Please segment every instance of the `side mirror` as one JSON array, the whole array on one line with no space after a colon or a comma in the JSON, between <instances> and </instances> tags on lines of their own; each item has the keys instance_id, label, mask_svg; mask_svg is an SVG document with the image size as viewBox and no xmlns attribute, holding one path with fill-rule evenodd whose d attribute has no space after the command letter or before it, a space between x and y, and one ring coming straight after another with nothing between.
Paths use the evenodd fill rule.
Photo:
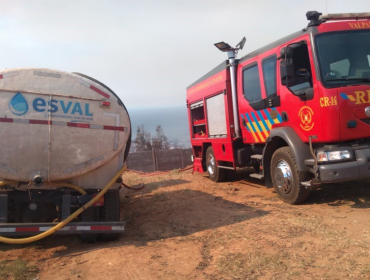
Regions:
<instances>
[{"instance_id":1,"label":"side mirror","mask_svg":"<svg viewBox=\"0 0 370 280\"><path fill-rule=\"evenodd\" d=\"M289 86L290 84L294 83L295 72L293 58L293 48L292 48L288 46L282 49L281 50L281 55L280 68L281 80L281 84L285 86Z\"/></svg>"},{"instance_id":2,"label":"side mirror","mask_svg":"<svg viewBox=\"0 0 370 280\"><path fill-rule=\"evenodd\" d=\"M294 67L293 59L289 58L290 59L284 59L280 61L280 68L281 80L281 84L285 86L288 86L294 83L295 70Z\"/></svg>"},{"instance_id":3,"label":"side mirror","mask_svg":"<svg viewBox=\"0 0 370 280\"><path fill-rule=\"evenodd\" d=\"M291 58L293 58L293 51L294 51L292 47L291 46L287 46L287 47L282 48L280 52L280 55L282 59Z\"/></svg>"}]
</instances>

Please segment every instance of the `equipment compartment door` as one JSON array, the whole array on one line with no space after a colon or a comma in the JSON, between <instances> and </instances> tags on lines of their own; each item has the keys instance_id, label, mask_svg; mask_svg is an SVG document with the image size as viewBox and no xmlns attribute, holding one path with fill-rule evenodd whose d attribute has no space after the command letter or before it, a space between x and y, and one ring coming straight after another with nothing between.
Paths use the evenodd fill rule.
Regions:
<instances>
[{"instance_id":1,"label":"equipment compartment door","mask_svg":"<svg viewBox=\"0 0 370 280\"><path fill-rule=\"evenodd\" d=\"M225 95L223 92L207 99L206 100L207 119L208 123L208 133L209 137L227 137L227 125L225 107Z\"/></svg>"}]
</instances>

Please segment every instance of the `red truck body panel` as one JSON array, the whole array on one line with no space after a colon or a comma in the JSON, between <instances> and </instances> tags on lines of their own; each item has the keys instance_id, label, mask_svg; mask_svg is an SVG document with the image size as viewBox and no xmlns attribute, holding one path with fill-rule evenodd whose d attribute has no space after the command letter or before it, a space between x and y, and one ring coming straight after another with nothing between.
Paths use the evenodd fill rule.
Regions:
<instances>
[{"instance_id":1,"label":"red truck body panel","mask_svg":"<svg viewBox=\"0 0 370 280\"><path fill-rule=\"evenodd\" d=\"M212 145L218 164L224 165L235 168L235 146L242 143L245 147L249 145L264 145L273 129L280 127L291 127L304 143L309 143L309 136L316 136L312 143L323 143L328 144L370 137L369 117L365 115L364 110L370 103L370 85L350 85L332 88L325 86L321 79L329 73L320 73L315 48L315 36L326 33L353 30L370 30L370 20L362 20L360 21L345 21L324 23L318 26L310 27L308 31L301 31L280 40L243 57L238 62L236 76L238 121L241 129L241 140L234 137L234 124L229 69L226 62L217 67L208 74L187 88L187 103L189 115L189 127L191 135L191 139L198 170L207 146ZM254 65L258 65L258 69L262 99L268 98L262 63L270 57L280 57L281 49L298 42L303 42L307 45L312 82L313 98L309 100L304 100L293 95L291 91L281 83L281 76L278 58L276 65L276 94L280 99L280 106L266 108L258 110L252 108L250 103L243 94L243 71ZM224 92L224 108L227 127L226 134L219 137L210 137L209 130L209 119L207 115L207 100L212 97ZM192 105L198 102L203 102L204 120L199 120L191 116L193 112ZM196 126L204 122L204 129L195 133ZM348 127L351 121L356 121L356 127Z\"/></svg>"},{"instance_id":2,"label":"red truck body panel","mask_svg":"<svg viewBox=\"0 0 370 280\"><path fill-rule=\"evenodd\" d=\"M190 108L188 108L189 114L189 128L191 135L191 141L195 158L194 165L194 170L201 172L203 172L201 161L203 144L211 141L214 152L217 156L217 160L230 162L234 162L233 149L233 135L234 131L233 124L233 113L231 96L230 75L229 69L225 67L227 63L223 63L224 69L209 77L205 77L202 81L188 88L187 95L187 104L193 104L199 102L203 102L203 109L204 115L199 117L192 115ZM219 137L209 138L209 120L206 113L209 108L207 106L207 100L215 96L222 94L225 107L226 135ZM202 130L198 131L193 131L198 127L202 127Z\"/></svg>"}]
</instances>

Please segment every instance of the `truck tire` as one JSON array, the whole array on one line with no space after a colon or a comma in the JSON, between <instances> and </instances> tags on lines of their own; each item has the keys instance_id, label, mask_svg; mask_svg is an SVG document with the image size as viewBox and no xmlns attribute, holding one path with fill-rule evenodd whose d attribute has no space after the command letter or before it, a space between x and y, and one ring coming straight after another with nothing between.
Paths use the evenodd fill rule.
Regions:
<instances>
[{"instance_id":1,"label":"truck tire","mask_svg":"<svg viewBox=\"0 0 370 280\"><path fill-rule=\"evenodd\" d=\"M236 170L225 170L225 176L224 181L225 179L230 182L231 182L236 180L237 178Z\"/></svg>"},{"instance_id":2,"label":"truck tire","mask_svg":"<svg viewBox=\"0 0 370 280\"><path fill-rule=\"evenodd\" d=\"M213 149L211 146L207 148L206 155L206 166L209 176L212 181L219 182L223 181L223 180L225 177L225 171L224 169L220 169L217 165L217 163L214 154Z\"/></svg>"},{"instance_id":3,"label":"truck tire","mask_svg":"<svg viewBox=\"0 0 370 280\"><path fill-rule=\"evenodd\" d=\"M120 204L119 191L118 189L116 190L108 191L104 196L104 204L102 208L101 206L101 219L106 222L111 221L120 221ZM116 240L120 237L120 233L103 233L100 238L104 241L112 241Z\"/></svg>"},{"instance_id":4,"label":"truck tire","mask_svg":"<svg viewBox=\"0 0 370 280\"><path fill-rule=\"evenodd\" d=\"M308 190L300 183L308 179L308 173L304 172L298 172L297 169L296 162L290 147L283 147L276 150L272 157L271 164L271 175L273 184L276 191L280 198L284 201L291 204L297 204L301 203L306 200L309 194L309 190Z\"/></svg>"},{"instance_id":5,"label":"truck tire","mask_svg":"<svg viewBox=\"0 0 370 280\"><path fill-rule=\"evenodd\" d=\"M90 207L83 212L81 213L80 218L82 222L88 222L97 221L97 218L95 214L96 209L94 207ZM80 238L83 243L93 243L97 241L98 234L94 233L90 234L85 233L87 234L80 234Z\"/></svg>"}]
</instances>

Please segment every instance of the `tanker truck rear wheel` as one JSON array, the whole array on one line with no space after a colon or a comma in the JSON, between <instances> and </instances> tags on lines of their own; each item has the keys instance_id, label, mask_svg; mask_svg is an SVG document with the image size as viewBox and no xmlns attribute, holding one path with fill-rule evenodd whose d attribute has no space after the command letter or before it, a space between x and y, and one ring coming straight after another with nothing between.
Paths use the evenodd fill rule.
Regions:
<instances>
[{"instance_id":1,"label":"tanker truck rear wheel","mask_svg":"<svg viewBox=\"0 0 370 280\"><path fill-rule=\"evenodd\" d=\"M91 222L96 221L98 220L97 215L97 208L93 207L91 207L82 212L80 216L82 222ZM98 235L97 233L87 234L80 234L80 238L82 242L87 243L93 243L97 241Z\"/></svg>"},{"instance_id":2,"label":"tanker truck rear wheel","mask_svg":"<svg viewBox=\"0 0 370 280\"><path fill-rule=\"evenodd\" d=\"M112 190L107 192L104 196L104 204L101 208L100 216L102 221L108 222L111 221L120 221L120 204L119 191L118 189L116 190ZM103 241L112 241L116 240L120 237L120 233L102 233L101 237Z\"/></svg>"}]
</instances>

